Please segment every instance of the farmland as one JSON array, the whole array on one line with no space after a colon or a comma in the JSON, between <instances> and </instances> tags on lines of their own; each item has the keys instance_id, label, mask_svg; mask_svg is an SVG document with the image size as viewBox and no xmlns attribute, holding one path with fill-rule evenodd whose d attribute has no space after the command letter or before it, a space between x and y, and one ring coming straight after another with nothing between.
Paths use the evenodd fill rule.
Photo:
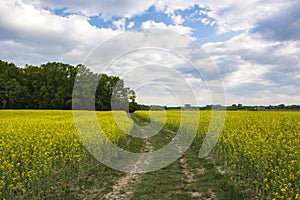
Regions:
<instances>
[{"instance_id":1,"label":"farmland","mask_svg":"<svg viewBox=\"0 0 300 200\"><path fill-rule=\"evenodd\" d=\"M300 177L299 159L300 151L300 112L265 112L231 111L226 113L226 118L222 133L217 144L207 158L199 158L198 153L209 126L211 114L209 111L201 111L197 134L191 146L182 157L165 168L144 174L132 175L117 171L108 167L94 159L84 146L77 132L73 117L72 111L22 110L0 110L0 117L1 158L0 167L0 196L5 199L123 199L129 198L134 199L164 199L168 198L181 199L299 199ZM113 117L112 112L100 112L96 114L103 132L114 143L120 147L129 151L136 152L155 151L169 143L175 135L181 125L186 131L190 130L189 124L180 124L182 115L180 111L167 111L166 120L160 115L160 111L154 111L156 115L149 115L148 111L136 111L130 120L124 112L118 112L118 117L125 120L116 122ZM126 134L134 127L134 123L145 125L150 121L149 116L157 123L165 123L160 133L147 139L135 138ZM198 112L190 111L190 116L199 115ZM128 181L129 185L124 184L122 180Z\"/></svg>"},{"instance_id":2,"label":"farmland","mask_svg":"<svg viewBox=\"0 0 300 200\"><path fill-rule=\"evenodd\" d=\"M252 112L242 111L240 112L227 112L226 120L224 126L221 136L214 150L217 162L226 168L228 181L238 184L242 184L241 186L256 194L255 198L280 199L299 199L300 189L300 168L299 170L300 161L299 157L300 153L300 112ZM209 112L202 112L197 136L202 141L206 134L210 116ZM167 126L172 127L177 127L180 125L178 119L179 112L171 112L167 121ZM141 115L146 115L142 112Z\"/></svg>"}]
</instances>

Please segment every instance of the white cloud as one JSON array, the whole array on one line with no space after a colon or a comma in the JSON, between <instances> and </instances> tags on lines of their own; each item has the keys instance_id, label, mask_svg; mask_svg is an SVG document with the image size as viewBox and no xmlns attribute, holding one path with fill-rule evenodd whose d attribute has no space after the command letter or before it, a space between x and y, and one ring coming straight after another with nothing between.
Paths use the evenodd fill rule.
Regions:
<instances>
[{"instance_id":1,"label":"white cloud","mask_svg":"<svg viewBox=\"0 0 300 200\"><path fill-rule=\"evenodd\" d=\"M136 91L139 99L142 103L146 103L150 104L153 103L165 105L182 105L187 102L195 105L197 101L193 93L195 88L192 88L184 77L171 67L167 66L152 64L154 65L146 65L140 66L127 73L123 77L125 83ZM137 78L137 73L139 75ZM141 90L138 89L141 88Z\"/></svg>"},{"instance_id":2,"label":"white cloud","mask_svg":"<svg viewBox=\"0 0 300 200\"><path fill-rule=\"evenodd\" d=\"M114 16L129 18L143 13L152 6L157 10L171 15L175 24L178 25L182 23L180 17L174 15L175 10L185 10L194 6L197 5L201 8L206 8L210 11L199 11L215 20L218 26L219 33L222 33L230 31L243 30L248 30L254 27L258 21L264 19L280 10L284 10L290 3L296 2L296 0L291 0L288 4L285 0L271 1L267 1L253 0L245 1L227 0L229 1L217 0L212 1L210 0L193 0L189 1L175 0L142 0L138 1L130 0L123 0L118 2L107 0L100 1L88 0L84 1L70 0L66 1L54 0L22 0L38 7L42 8L46 7L51 9L60 8L66 8L68 13L69 12L81 13L87 16L98 15L100 14L103 19L110 19Z\"/></svg>"},{"instance_id":3,"label":"white cloud","mask_svg":"<svg viewBox=\"0 0 300 200\"><path fill-rule=\"evenodd\" d=\"M136 22L133 21L129 22L128 26L126 27L130 29L133 28L135 25L135 23Z\"/></svg>"},{"instance_id":4,"label":"white cloud","mask_svg":"<svg viewBox=\"0 0 300 200\"><path fill-rule=\"evenodd\" d=\"M215 76L211 76L207 60L203 59L203 55L199 49L199 45L191 44L191 40L171 31L155 29L153 30L146 30L146 32L128 32L110 40L98 49L95 50L84 63L88 66L94 66L93 71L112 75L116 75L124 79L126 85L133 89L137 89L145 84L150 86L154 83L164 88L165 85L173 92L178 95L183 99L179 105L185 102L187 102L197 106L196 99L202 104L207 104L211 103L209 93L205 87L205 82L200 78L202 74L209 79L205 81L211 85L211 93L216 87L211 84L213 81L217 82ZM151 90L142 90L145 92L137 92L138 100L143 103L150 103L146 100L151 100L151 102L160 102L167 105L177 105L174 101L170 99L170 93L166 92L154 87L147 87ZM200 66L197 65L201 72L197 71L192 65L185 60L186 59L192 62L196 61L200 62ZM194 92L198 98L193 98ZM109 67L103 70L103 66ZM187 86L183 89L183 83ZM222 102L222 97L218 99ZM194 55L196 58L192 61ZM151 94L151 98L148 95Z\"/></svg>"},{"instance_id":5,"label":"white cloud","mask_svg":"<svg viewBox=\"0 0 300 200\"><path fill-rule=\"evenodd\" d=\"M175 0L159 0L151 2L155 6L156 10L163 12L172 16L176 10L185 10L197 5L201 8L209 9L206 11L200 11L200 13L204 14L216 21L211 23L217 23L219 33L230 32L228 31L248 30L254 27L260 19L261 20L267 18L280 10L284 10L288 5L298 1L292 0L288 3L284 0L272 1L266 1L254 0L244 1L228 0L230 1L216 0L213 1L209 0L193 0L189 1Z\"/></svg>"},{"instance_id":6,"label":"white cloud","mask_svg":"<svg viewBox=\"0 0 300 200\"><path fill-rule=\"evenodd\" d=\"M173 21L175 25L181 25L185 20L179 15L172 15L171 18Z\"/></svg>"},{"instance_id":7,"label":"white cloud","mask_svg":"<svg viewBox=\"0 0 300 200\"><path fill-rule=\"evenodd\" d=\"M204 23L202 24L206 25L210 24L210 22L208 18L202 18L200 19L201 23Z\"/></svg>"},{"instance_id":8,"label":"white cloud","mask_svg":"<svg viewBox=\"0 0 300 200\"><path fill-rule=\"evenodd\" d=\"M19 1L0 1L0 27L1 31L0 36L0 41L2 41L1 52L6 52L6 57L13 60L16 64L23 65L29 58L25 59L24 58L26 54L31 59L30 64L38 64L52 60L58 60L73 63L80 63L97 42L101 42L119 33L110 29L99 28L89 25L87 17L73 14L67 17L62 17L54 15L50 12ZM7 53L5 49L13 49L15 50Z\"/></svg>"},{"instance_id":9,"label":"white cloud","mask_svg":"<svg viewBox=\"0 0 300 200\"><path fill-rule=\"evenodd\" d=\"M98 15L100 12L102 17L106 19L110 19L114 16L120 16L124 17L129 18L137 14L142 13L148 9L154 2L153 1L143 0L136 1L134 0L125 0L119 1L103 0L99 1L91 0L80 1L76 0L69 0L65 1L57 0L23 0L26 2L42 8L42 7L46 7L51 9L62 8L67 8L67 12L79 12L87 16Z\"/></svg>"},{"instance_id":10,"label":"white cloud","mask_svg":"<svg viewBox=\"0 0 300 200\"><path fill-rule=\"evenodd\" d=\"M166 25L165 23L161 22L156 22L152 20L148 20L148 21L143 22L141 27L144 28L155 28L166 29L172 31L174 31L183 35L191 37L193 29L192 28L178 25Z\"/></svg>"},{"instance_id":11,"label":"white cloud","mask_svg":"<svg viewBox=\"0 0 300 200\"><path fill-rule=\"evenodd\" d=\"M277 12L277 11L285 8L287 4L286 0L271 1L267 1L253 0L245 1L227 0L229 1L217 0L212 1L208 0L204 0L206 1L201 1L203 6L209 8L211 12L207 12L207 15L212 18L215 19L218 26L219 33L222 33L230 31L244 30L248 30L254 27L257 22Z\"/></svg>"},{"instance_id":12,"label":"white cloud","mask_svg":"<svg viewBox=\"0 0 300 200\"><path fill-rule=\"evenodd\" d=\"M229 1L217 0L212 1L210 0L194 0L190 1L172 0L161 0L152 2L156 9L165 13L173 15L175 10L185 10L197 5L201 8L205 8L210 11L206 11L200 10L200 13L206 15L216 21L211 23L217 23L219 33L241 30L248 30L254 27L257 23L259 21L269 17L280 10L284 10L291 4L298 1L292 0L288 3L284 0L272 1L267 1L253 0L245 1L227 0Z\"/></svg>"},{"instance_id":13,"label":"white cloud","mask_svg":"<svg viewBox=\"0 0 300 200\"><path fill-rule=\"evenodd\" d=\"M296 55L300 55L300 42L296 42L292 41L288 42L275 42L265 41L261 36L248 33L244 33L224 42L204 44L203 49L209 54L212 60L217 66L223 78L227 92L228 100L230 102L238 102L237 99L242 103L248 104L267 103L278 104L281 102L285 102L297 104L300 92L300 80L298 74L300 74L300 58ZM287 90L287 88L291 89L293 90Z\"/></svg>"},{"instance_id":14,"label":"white cloud","mask_svg":"<svg viewBox=\"0 0 300 200\"><path fill-rule=\"evenodd\" d=\"M256 25L252 31L252 32L257 33L258 33L268 40L277 40L281 41L290 40L299 40L300 38L300 13L299 11L300 3L299 1L295 1L290 3L286 5L281 9L273 14L257 22Z\"/></svg>"},{"instance_id":15,"label":"white cloud","mask_svg":"<svg viewBox=\"0 0 300 200\"><path fill-rule=\"evenodd\" d=\"M126 20L127 19L123 18L122 19L114 21L113 20L113 25L118 29L116 30L125 31L125 28Z\"/></svg>"},{"instance_id":16,"label":"white cloud","mask_svg":"<svg viewBox=\"0 0 300 200\"><path fill-rule=\"evenodd\" d=\"M193 6L194 6L197 1L191 1L173 0L157 0L159 1L154 1L153 3L156 9L160 11L164 12L168 14L173 14L175 10L184 10Z\"/></svg>"}]
</instances>

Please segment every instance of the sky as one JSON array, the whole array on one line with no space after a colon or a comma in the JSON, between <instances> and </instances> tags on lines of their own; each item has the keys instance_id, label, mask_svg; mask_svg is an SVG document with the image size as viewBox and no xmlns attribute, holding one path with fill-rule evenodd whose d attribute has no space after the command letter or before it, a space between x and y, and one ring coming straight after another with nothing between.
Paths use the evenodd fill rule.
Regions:
<instances>
[{"instance_id":1,"label":"sky","mask_svg":"<svg viewBox=\"0 0 300 200\"><path fill-rule=\"evenodd\" d=\"M81 63L89 64L91 51L97 52L97 46L106 47L106 52L113 52L122 49L124 53L135 42L135 47L149 45L154 48L153 43L147 43L153 36L141 35L136 33L146 29L159 29L171 31L171 37L163 37L161 33L156 35L155 39L160 50L150 49L128 53L110 63L110 67L99 70L108 74L121 76L127 85L136 90L138 102L148 104L173 105L181 105L185 103L190 103L194 105L204 105L214 103L228 104L241 103L246 105L293 104L300 104L300 0L250 0L246 1L230 0L192 0L188 1L176 0L119 0L103 0L99 1L89 0L70 0L66 1L56 0L0 0L0 59L5 61L12 62L22 67L26 64L38 65L51 61L57 61L76 65ZM161 50L179 45L182 40L198 44L201 49L195 50L202 55L206 54L213 64L204 67L193 68L185 60L174 55L170 52ZM206 72L215 66L214 76ZM188 56L194 53L190 50Z\"/></svg>"}]
</instances>

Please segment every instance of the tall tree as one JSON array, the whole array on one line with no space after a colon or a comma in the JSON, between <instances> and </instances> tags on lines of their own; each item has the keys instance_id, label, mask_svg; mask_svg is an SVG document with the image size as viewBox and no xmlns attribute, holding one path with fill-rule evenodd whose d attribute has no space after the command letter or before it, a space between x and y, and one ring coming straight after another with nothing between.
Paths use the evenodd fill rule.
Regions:
<instances>
[{"instance_id":1,"label":"tall tree","mask_svg":"<svg viewBox=\"0 0 300 200\"><path fill-rule=\"evenodd\" d=\"M83 109L111 110L112 100L116 109L133 110L136 105L135 99L136 97L135 92L126 87L123 80L116 76L109 76L105 74L101 74L94 73L89 69L83 65L78 65L75 67L71 65L57 62L49 62L38 67L27 65L24 68L20 68L11 63L0 61L0 108L20 108L43 109L71 109L73 104L76 108ZM73 89L74 84L77 86ZM127 108L129 104L130 109Z\"/></svg>"}]
</instances>

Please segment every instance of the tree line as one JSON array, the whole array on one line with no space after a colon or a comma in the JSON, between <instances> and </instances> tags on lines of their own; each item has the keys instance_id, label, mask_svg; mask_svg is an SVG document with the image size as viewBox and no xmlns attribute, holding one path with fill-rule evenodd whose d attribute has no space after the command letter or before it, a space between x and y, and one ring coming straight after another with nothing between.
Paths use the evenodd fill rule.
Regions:
<instances>
[{"instance_id":1,"label":"tree line","mask_svg":"<svg viewBox=\"0 0 300 200\"><path fill-rule=\"evenodd\" d=\"M72 102L75 107L84 109L111 110L113 99L114 109L124 109L131 112L144 106L136 103L136 95L134 91L124 85L124 81L116 76L111 76L104 74L98 74L93 72L85 66L80 64L75 66L58 62L50 62L38 66L26 65L22 68L17 66L13 63L10 63L0 60L0 108L5 109L72 109ZM75 90L73 90L73 86L79 81Z\"/></svg>"},{"instance_id":2,"label":"tree line","mask_svg":"<svg viewBox=\"0 0 300 200\"><path fill-rule=\"evenodd\" d=\"M201 110L209 110L213 109L222 110L245 110L252 111L269 110L300 110L300 105L287 105L283 104L275 105L270 105L266 106L260 105L252 105L252 106L240 104L233 104L229 106L215 105L208 105L201 107L197 107Z\"/></svg>"}]
</instances>

